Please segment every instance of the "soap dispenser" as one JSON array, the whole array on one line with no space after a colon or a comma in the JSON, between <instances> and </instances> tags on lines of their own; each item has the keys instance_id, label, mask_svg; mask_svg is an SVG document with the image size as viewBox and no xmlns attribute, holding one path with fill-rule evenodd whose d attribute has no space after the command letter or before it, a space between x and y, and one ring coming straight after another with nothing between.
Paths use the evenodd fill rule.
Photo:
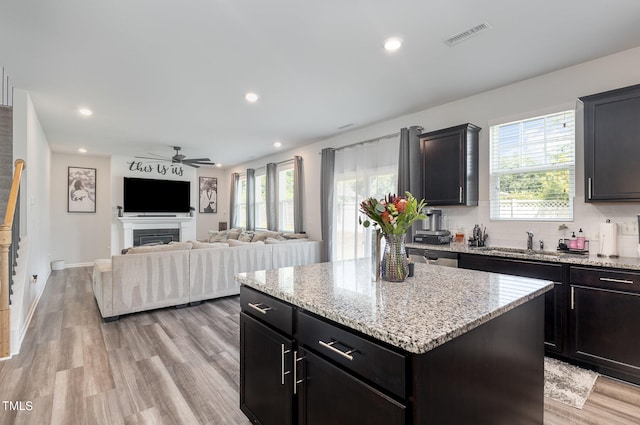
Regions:
<instances>
[{"instance_id":1,"label":"soap dispenser","mask_svg":"<svg viewBox=\"0 0 640 425\"><path fill-rule=\"evenodd\" d=\"M569 249L576 249L577 247L577 241L576 237L575 232L572 232L571 238L569 241Z\"/></svg>"},{"instance_id":2,"label":"soap dispenser","mask_svg":"<svg viewBox=\"0 0 640 425\"><path fill-rule=\"evenodd\" d=\"M582 229L580 228L577 236L576 243L576 248L580 250L584 250L585 248L585 239L584 234Z\"/></svg>"}]
</instances>

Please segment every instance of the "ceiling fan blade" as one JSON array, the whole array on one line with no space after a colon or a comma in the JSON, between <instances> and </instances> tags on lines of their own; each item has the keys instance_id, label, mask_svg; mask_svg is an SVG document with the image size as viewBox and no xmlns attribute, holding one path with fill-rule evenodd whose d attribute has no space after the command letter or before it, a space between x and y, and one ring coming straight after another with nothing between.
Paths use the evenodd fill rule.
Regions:
<instances>
[{"instance_id":1,"label":"ceiling fan blade","mask_svg":"<svg viewBox=\"0 0 640 425\"><path fill-rule=\"evenodd\" d=\"M189 166L195 168L200 168L199 165L193 164L194 163L183 162L184 165Z\"/></svg>"},{"instance_id":2,"label":"ceiling fan blade","mask_svg":"<svg viewBox=\"0 0 640 425\"><path fill-rule=\"evenodd\" d=\"M208 158L190 158L188 159L184 159L183 162L208 162L212 161Z\"/></svg>"}]
</instances>

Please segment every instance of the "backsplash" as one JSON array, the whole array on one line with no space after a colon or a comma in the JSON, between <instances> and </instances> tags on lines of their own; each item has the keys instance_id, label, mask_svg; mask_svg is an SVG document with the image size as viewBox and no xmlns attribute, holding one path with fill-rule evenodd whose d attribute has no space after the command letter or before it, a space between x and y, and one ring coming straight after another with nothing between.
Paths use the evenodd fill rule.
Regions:
<instances>
[{"instance_id":1,"label":"backsplash","mask_svg":"<svg viewBox=\"0 0 640 425\"><path fill-rule=\"evenodd\" d=\"M569 238L572 232L578 232L581 227L590 245L590 253L598 253L599 225L609 219L618 225L618 234L617 243L618 255L622 257L638 257L638 235L637 216L640 212L640 203L605 203L590 204L584 203L584 197L575 197L574 222L510 221L493 221L489 219L489 201L479 201L478 207L442 207L443 215L442 227L453 232L463 230L467 239L476 223L486 226L488 235L487 245L514 248L526 248L527 237L526 232L531 230L534 234L534 248L539 250L539 240L544 241L545 250L554 251L557 247L560 238ZM557 230L561 224L566 224L568 230Z\"/></svg>"}]
</instances>

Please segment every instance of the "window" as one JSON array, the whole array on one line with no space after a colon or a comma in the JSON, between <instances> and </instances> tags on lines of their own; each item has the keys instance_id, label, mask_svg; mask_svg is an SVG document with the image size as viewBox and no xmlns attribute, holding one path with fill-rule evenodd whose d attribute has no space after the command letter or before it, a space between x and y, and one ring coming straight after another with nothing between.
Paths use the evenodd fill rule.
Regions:
<instances>
[{"instance_id":1,"label":"window","mask_svg":"<svg viewBox=\"0 0 640 425\"><path fill-rule=\"evenodd\" d=\"M239 227L246 228L247 218L247 179L245 174L244 176L240 176L237 187L237 191L236 202L237 202L236 209L238 215L237 220L237 226Z\"/></svg>"},{"instance_id":2,"label":"window","mask_svg":"<svg viewBox=\"0 0 640 425\"><path fill-rule=\"evenodd\" d=\"M495 220L524 220L557 221L573 220L573 203L575 192L575 112L571 110L490 127L490 219Z\"/></svg>"},{"instance_id":3,"label":"window","mask_svg":"<svg viewBox=\"0 0 640 425\"><path fill-rule=\"evenodd\" d=\"M332 260L341 260L370 257L372 252L373 236L372 227L366 228L359 224L358 220L362 215L359 210L360 203L370 197L381 198L397 191L397 183L399 136L390 136L366 143L340 149L335 152L332 249Z\"/></svg>"},{"instance_id":4,"label":"window","mask_svg":"<svg viewBox=\"0 0 640 425\"><path fill-rule=\"evenodd\" d=\"M255 179L255 225L256 229L267 229L267 217L266 194L267 185L266 180L266 173L263 169L260 174L256 170Z\"/></svg>"},{"instance_id":5,"label":"window","mask_svg":"<svg viewBox=\"0 0 640 425\"><path fill-rule=\"evenodd\" d=\"M278 230L291 232L294 231L294 174L293 163L288 163L278 167L277 171L278 187L277 195L278 209Z\"/></svg>"}]
</instances>

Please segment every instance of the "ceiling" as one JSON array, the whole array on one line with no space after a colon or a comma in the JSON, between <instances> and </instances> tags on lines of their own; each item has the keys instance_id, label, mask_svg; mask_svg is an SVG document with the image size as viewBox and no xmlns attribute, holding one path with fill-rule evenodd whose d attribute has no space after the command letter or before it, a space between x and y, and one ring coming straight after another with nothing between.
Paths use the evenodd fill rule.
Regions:
<instances>
[{"instance_id":1,"label":"ceiling","mask_svg":"<svg viewBox=\"0 0 640 425\"><path fill-rule=\"evenodd\" d=\"M228 166L274 153L274 141L281 141L283 150L314 142L338 133L416 111L640 45L640 2L636 0L542 0L525 2L509 0L478 1L474 0L322 0L112 0L1 0L0 5L0 65L4 66L13 87L29 91L48 141L55 152L75 152L82 146L95 155L173 155L171 146L178 145L188 157L204 156ZM492 28L450 48L442 40L485 22ZM401 49L391 54L383 49L384 40L394 35L404 40ZM246 103L243 95L251 90L261 96L255 104ZM93 116L83 118L77 113L80 106L93 110Z\"/></svg>"}]
</instances>

